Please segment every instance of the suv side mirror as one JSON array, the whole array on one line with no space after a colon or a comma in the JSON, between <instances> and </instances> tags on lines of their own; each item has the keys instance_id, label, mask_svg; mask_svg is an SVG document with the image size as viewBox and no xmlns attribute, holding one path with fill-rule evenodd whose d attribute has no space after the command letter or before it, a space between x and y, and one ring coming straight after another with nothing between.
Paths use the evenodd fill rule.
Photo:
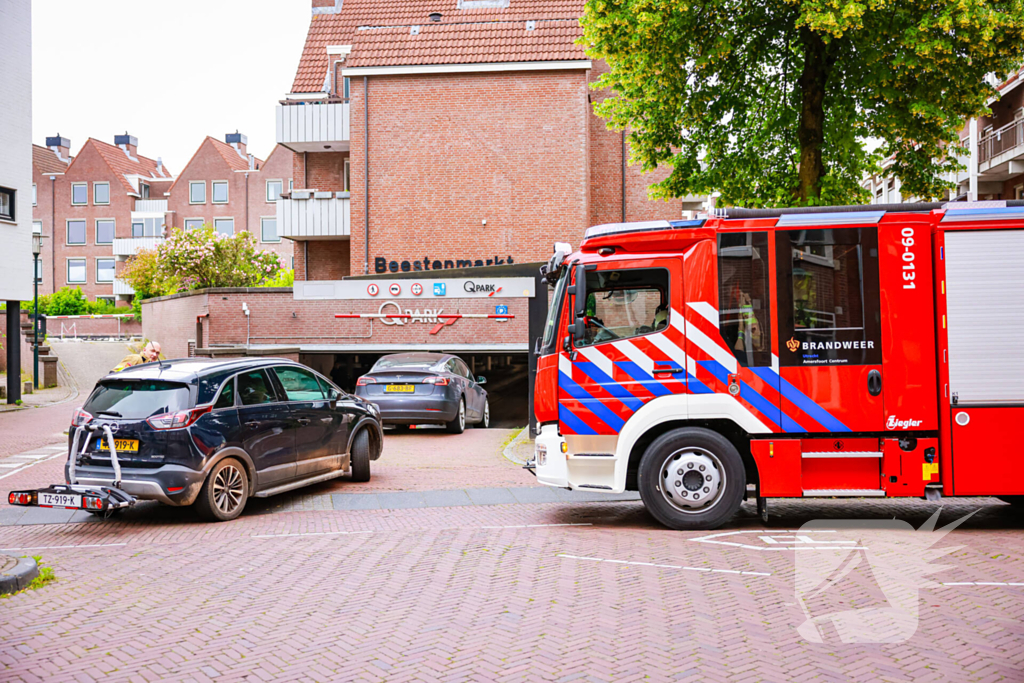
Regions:
<instances>
[{"instance_id":1,"label":"suv side mirror","mask_svg":"<svg viewBox=\"0 0 1024 683\"><path fill-rule=\"evenodd\" d=\"M478 385L482 385L486 384L487 380L484 376L478 376L477 379L477 383Z\"/></svg>"},{"instance_id":2,"label":"suv side mirror","mask_svg":"<svg viewBox=\"0 0 1024 683\"><path fill-rule=\"evenodd\" d=\"M586 296L586 283L585 266L581 264L575 267L574 303L575 309L575 317L578 318L584 315L585 311Z\"/></svg>"}]
</instances>

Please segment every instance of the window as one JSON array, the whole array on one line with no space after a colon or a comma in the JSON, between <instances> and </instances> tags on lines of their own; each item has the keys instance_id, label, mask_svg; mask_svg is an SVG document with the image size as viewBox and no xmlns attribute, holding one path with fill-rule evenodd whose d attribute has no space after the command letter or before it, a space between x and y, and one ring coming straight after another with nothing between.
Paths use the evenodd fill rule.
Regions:
<instances>
[{"instance_id":1,"label":"window","mask_svg":"<svg viewBox=\"0 0 1024 683\"><path fill-rule=\"evenodd\" d=\"M105 182L94 182L94 192L93 201L94 205L105 205L109 204L110 195L109 192L109 183Z\"/></svg>"},{"instance_id":2,"label":"window","mask_svg":"<svg viewBox=\"0 0 1024 683\"><path fill-rule=\"evenodd\" d=\"M279 180L268 180L266 183L266 202L274 202L279 198L282 193L283 185L283 181Z\"/></svg>"},{"instance_id":3,"label":"window","mask_svg":"<svg viewBox=\"0 0 1024 683\"><path fill-rule=\"evenodd\" d=\"M324 401L324 395L316 378L310 371L295 367L274 367L274 371L282 385L289 401Z\"/></svg>"},{"instance_id":4,"label":"window","mask_svg":"<svg viewBox=\"0 0 1024 683\"><path fill-rule=\"evenodd\" d=\"M327 398L333 400L340 398L341 392L330 384L324 378L317 376L321 389Z\"/></svg>"},{"instance_id":5,"label":"window","mask_svg":"<svg viewBox=\"0 0 1024 683\"><path fill-rule=\"evenodd\" d=\"M115 221L103 219L96 221L96 244L113 244L115 233Z\"/></svg>"},{"instance_id":6,"label":"window","mask_svg":"<svg viewBox=\"0 0 1024 683\"><path fill-rule=\"evenodd\" d=\"M344 98L348 99L350 96L350 77L343 77L343 90Z\"/></svg>"},{"instance_id":7,"label":"window","mask_svg":"<svg viewBox=\"0 0 1024 683\"><path fill-rule=\"evenodd\" d=\"M768 237L766 232L722 233L718 239L719 305L720 335L743 367L758 367L771 366L771 344L768 269Z\"/></svg>"},{"instance_id":8,"label":"window","mask_svg":"<svg viewBox=\"0 0 1024 683\"><path fill-rule=\"evenodd\" d=\"M234 233L234 227L233 218L216 218L214 221L214 225L216 232L228 236L232 236Z\"/></svg>"},{"instance_id":9,"label":"window","mask_svg":"<svg viewBox=\"0 0 1024 683\"><path fill-rule=\"evenodd\" d=\"M344 191L350 191L350 186L349 182L350 178L350 161L346 157L344 164L344 175L343 179L344 185Z\"/></svg>"},{"instance_id":10,"label":"window","mask_svg":"<svg viewBox=\"0 0 1024 683\"><path fill-rule=\"evenodd\" d=\"M556 284L549 308L541 344L542 348L541 353L545 355L555 352L557 331L561 317L561 313L567 285L569 278L569 267L564 267Z\"/></svg>"},{"instance_id":11,"label":"window","mask_svg":"<svg viewBox=\"0 0 1024 683\"><path fill-rule=\"evenodd\" d=\"M228 183L225 181L212 181L212 203L228 203Z\"/></svg>"},{"instance_id":12,"label":"window","mask_svg":"<svg viewBox=\"0 0 1024 683\"><path fill-rule=\"evenodd\" d=\"M115 259L111 258L98 258L96 262L97 266L96 283L110 283L114 281L115 273Z\"/></svg>"},{"instance_id":13,"label":"window","mask_svg":"<svg viewBox=\"0 0 1024 683\"><path fill-rule=\"evenodd\" d=\"M1014 199L1019 200L1024 198L1024 185L1017 185L1014 189Z\"/></svg>"},{"instance_id":14,"label":"window","mask_svg":"<svg viewBox=\"0 0 1024 683\"><path fill-rule=\"evenodd\" d=\"M115 298L106 296L97 296L95 301L105 303L111 306L115 306Z\"/></svg>"},{"instance_id":15,"label":"window","mask_svg":"<svg viewBox=\"0 0 1024 683\"><path fill-rule=\"evenodd\" d=\"M243 406L271 403L276 401L275 393L262 369L246 373L242 373L237 376L237 390Z\"/></svg>"},{"instance_id":16,"label":"window","mask_svg":"<svg viewBox=\"0 0 1024 683\"><path fill-rule=\"evenodd\" d=\"M777 231L778 301L780 337L780 364L784 366L839 365L868 365L881 363L881 329L879 299L877 228L832 229Z\"/></svg>"},{"instance_id":17,"label":"window","mask_svg":"<svg viewBox=\"0 0 1024 683\"><path fill-rule=\"evenodd\" d=\"M85 245L87 240L86 231L86 220L67 220L67 239L66 243L69 245Z\"/></svg>"},{"instance_id":18,"label":"window","mask_svg":"<svg viewBox=\"0 0 1024 683\"><path fill-rule=\"evenodd\" d=\"M262 242L280 242L281 239L278 233L276 217L261 217L261 238Z\"/></svg>"},{"instance_id":19,"label":"window","mask_svg":"<svg viewBox=\"0 0 1024 683\"><path fill-rule=\"evenodd\" d=\"M235 402L235 378L231 377L226 381L216 402L214 405L214 409L226 408L233 407Z\"/></svg>"},{"instance_id":20,"label":"window","mask_svg":"<svg viewBox=\"0 0 1024 683\"><path fill-rule=\"evenodd\" d=\"M150 186L144 183L140 183L140 195L141 199L146 200L150 199Z\"/></svg>"},{"instance_id":21,"label":"window","mask_svg":"<svg viewBox=\"0 0 1024 683\"><path fill-rule=\"evenodd\" d=\"M72 183L72 205L88 205L88 183Z\"/></svg>"},{"instance_id":22,"label":"window","mask_svg":"<svg viewBox=\"0 0 1024 683\"><path fill-rule=\"evenodd\" d=\"M37 189L37 184L33 183L32 188L32 206L36 206L38 202Z\"/></svg>"},{"instance_id":23,"label":"window","mask_svg":"<svg viewBox=\"0 0 1024 683\"><path fill-rule=\"evenodd\" d=\"M82 283L86 283L87 270L86 259L68 259L67 264L67 284Z\"/></svg>"},{"instance_id":24,"label":"window","mask_svg":"<svg viewBox=\"0 0 1024 683\"><path fill-rule=\"evenodd\" d=\"M201 228L203 225L203 218L194 218L192 219L186 219L184 223L185 230L191 230Z\"/></svg>"},{"instance_id":25,"label":"window","mask_svg":"<svg viewBox=\"0 0 1024 683\"><path fill-rule=\"evenodd\" d=\"M293 180L291 179L289 179L288 185L289 189L289 193L293 192Z\"/></svg>"},{"instance_id":26,"label":"window","mask_svg":"<svg viewBox=\"0 0 1024 683\"><path fill-rule=\"evenodd\" d=\"M98 384L83 407L94 415L112 412L125 419L142 420L155 415L188 410L190 406L190 388L185 384L156 380L142 380L126 381L110 380Z\"/></svg>"},{"instance_id":27,"label":"window","mask_svg":"<svg viewBox=\"0 0 1024 683\"><path fill-rule=\"evenodd\" d=\"M15 220L15 190L0 187L0 219L12 221Z\"/></svg>"},{"instance_id":28,"label":"window","mask_svg":"<svg viewBox=\"0 0 1024 683\"><path fill-rule=\"evenodd\" d=\"M32 232L37 235L42 235L42 221L33 221Z\"/></svg>"},{"instance_id":29,"label":"window","mask_svg":"<svg viewBox=\"0 0 1024 683\"><path fill-rule=\"evenodd\" d=\"M573 341L577 347L587 346L613 340L639 336L665 329L668 325L669 305L669 277L667 269L657 268L644 269L598 270L588 271L586 275L587 295L584 317L586 321L585 338Z\"/></svg>"},{"instance_id":30,"label":"window","mask_svg":"<svg viewBox=\"0 0 1024 683\"><path fill-rule=\"evenodd\" d=\"M143 219L136 219L132 221L132 237L157 237L162 235L163 229L163 223L161 218L145 218Z\"/></svg>"},{"instance_id":31,"label":"window","mask_svg":"<svg viewBox=\"0 0 1024 683\"><path fill-rule=\"evenodd\" d=\"M206 188L205 181L194 181L189 183L190 200L190 204L202 204L206 203Z\"/></svg>"}]
</instances>

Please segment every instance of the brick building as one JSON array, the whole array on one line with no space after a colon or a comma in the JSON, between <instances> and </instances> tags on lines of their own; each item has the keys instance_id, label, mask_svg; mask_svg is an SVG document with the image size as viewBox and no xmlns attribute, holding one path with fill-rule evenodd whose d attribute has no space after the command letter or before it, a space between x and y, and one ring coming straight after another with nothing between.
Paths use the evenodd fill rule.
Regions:
<instances>
[{"instance_id":1,"label":"brick building","mask_svg":"<svg viewBox=\"0 0 1024 683\"><path fill-rule=\"evenodd\" d=\"M226 134L224 143L212 137L206 137L170 187L167 198L166 226L189 229L209 224L219 232L229 235L246 231L256 236L261 249L278 252L290 266L292 243L281 238L277 230L276 201L280 194L288 191L293 171L293 156L290 150L276 145L266 162L247 152L247 136L237 133Z\"/></svg>"},{"instance_id":2,"label":"brick building","mask_svg":"<svg viewBox=\"0 0 1024 683\"><path fill-rule=\"evenodd\" d=\"M278 203L278 218L283 236L296 241L296 279L327 280L348 276L545 260L554 241L578 243L587 226L616 221L679 218L684 210L698 208L699 198L661 202L647 199L646 187L665 176L658 172L646 176L623 162L628 155L622 133L608 130L591 105L607 95L589 87L606 66L591 61L577 43L584 0L401 0L313 0L311 26L290 93L277 109L278 142L295 152L295 191Z\"/></svg>"},{"instance_id":3,"label":"brick building","mask_svg":"<svg viewBox=\"0 0 1024 683\"><path fill-rule=\"evenodd\" d=\"M74 157L70 156L70 141L60 136L48 137L45 148L33 146L33 176L36 198L33 214L34 227L50 238L45 242L40 292L48 293L66 286L79 286L88 299L127 303L133 294L131 288L116 279L117 261L125 259L144 242L160 238L166 201L162 199L174 178L159 158L153 160L138 153L138 141L133 135L116 135L113 145L90 137Z\"/></svg>"}]
</instances>

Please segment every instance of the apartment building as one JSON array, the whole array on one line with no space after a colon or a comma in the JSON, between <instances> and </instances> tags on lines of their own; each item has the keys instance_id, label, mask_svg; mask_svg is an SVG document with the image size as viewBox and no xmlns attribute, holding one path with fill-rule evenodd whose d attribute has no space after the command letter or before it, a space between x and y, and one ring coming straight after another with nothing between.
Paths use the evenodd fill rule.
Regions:
<instances>
[{"instance_id":1,"label":"apartment building","mask_svg":"<svg viewBox=\"0 0 1024 683\"><path fill-rule=\"evenodd\" d=\"M292 242L282 239L277 230L276 202L281 193L289 191L293 170L293 152L277 144L265 162L247 151L247 136L236 132L225 135L224 142L209 136L204 139L167 192L166 226L192 230L207 223L226 236L247 230L256 237L261 249L278 253L290 264L292 255Z\"/></svg>"},{"instance_id":2,"label":"apartment building","mask_svg":"<svg viewBox=\"0 0 1024 683\"><path fill-rule=\"evenodd\" d=\"M681 218L683 210L700 208L701 197L665 202L648 200L646 189L666 173L643 174L627 164L626 140L592 113L592 103L605 95L589 88L606 66L591 61L578 43L584 0L400 0L313 0L311 25L290 93L277 108L277 142L295 152L294 190L278 202L278 226L283 236L295 241L296 279L329 280L351 275L494 265L545 260L555 241L579 242L587 226L608 222Z\"/></svg>"},{"instance_id":3,"label":"apartment building","mask_svg":"<svg viewBox=\"0 0 1024 683\"><path fill-rule=\"evenodd\" d=\"M48 293L66 286L79 286L87 298L127 304L134 292L128 285L116 279L117 261L124 260L139 248L161 235L167 203L162 197L173 181L173 176L159 158L155 160L138 154L138 139L126 133L114 136L114 145L90 137L74 157L70 155L71 141L59 135L46 138L46 147L34 146L32 155L35 202L33 209L33 228L49 239L43 250L44 258L40 271L41 291Z\"/></svg>"}]
</instances>

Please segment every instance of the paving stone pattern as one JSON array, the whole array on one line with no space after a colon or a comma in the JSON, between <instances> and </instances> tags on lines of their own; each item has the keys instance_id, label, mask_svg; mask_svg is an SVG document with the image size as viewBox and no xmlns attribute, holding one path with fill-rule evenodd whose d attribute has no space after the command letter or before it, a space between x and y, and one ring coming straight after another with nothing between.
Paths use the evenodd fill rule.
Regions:
<instances>
[{"instance_id":1,"label":"paving stone pattern","mask_svg":"<svg viewBox=\"0 0 1024 683\"><path fill-rule=\"evenodd\" d=\"M1014 582L1024 575L1024 517L994 499L945 500L940 525L978 511L941 544L959 548L941 559L935 586L921 591L919 628L905 643L844 643L826 631L823 643L808 643L795 630L807 617L795 598L793 551L768 552L696 542L709 532L670 532L654 524L637 501L544 500L543 488L495 483L520 472L498 454L504 433L483 430L458 458L438 454L433 435L405 435L389 468L390 490L340 480L324 488L253 501L241 518L228 524L199 524L190 510L143 504L121 518L86 524L53 523L0 527L0 550L41 555L57 571L57 583L9 598L0 605L0 681L628 681L1024 681L1024 586L942 586L946 582ZM762 537L784 537L807 521L824 518L903 519L918 528L938 506L925 502L811 500L772 504L769 524L762 524L750 503L722 532L740 531L751 545L767 547ZM812 611L852 609L884 602L870 574L857 568L841 587L806 607ZM63 463L47 459L0 482L44 480ZM451 486L422 486L422 465L435 459ZM392 452L390 435L380 470Z\"/></svg>"}]
</instances>

